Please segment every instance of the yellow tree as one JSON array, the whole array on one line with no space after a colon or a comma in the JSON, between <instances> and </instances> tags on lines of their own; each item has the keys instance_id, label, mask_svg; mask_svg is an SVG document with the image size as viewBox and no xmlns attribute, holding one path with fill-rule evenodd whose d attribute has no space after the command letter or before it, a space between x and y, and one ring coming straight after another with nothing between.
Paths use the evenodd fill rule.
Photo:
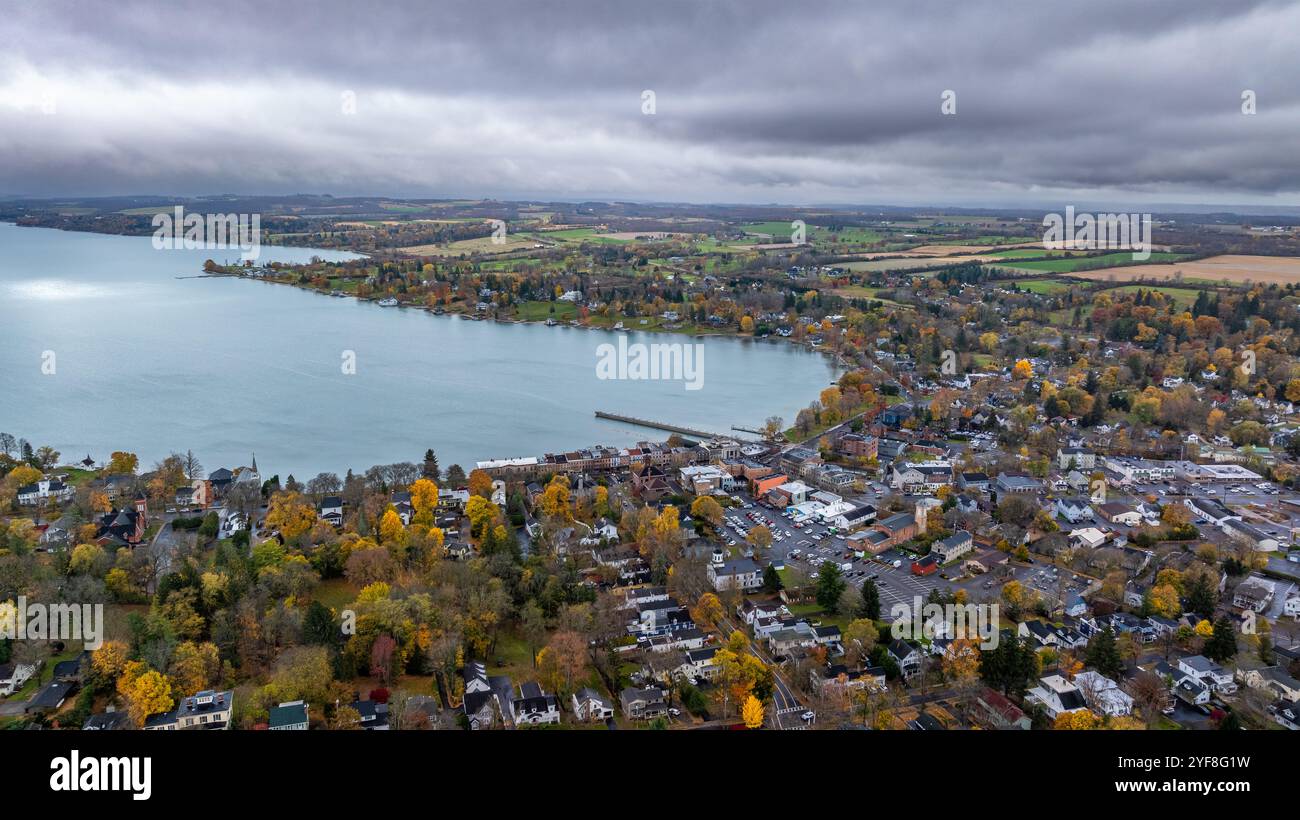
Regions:
<instances>
[{"instance_id":1,"label":"yellow tree","mask_svg":"<svg viewBox=\"0 0 1300 820\"><path fill-rule=\"evenodd\" d=\"M138 468L139 461L138 456L130 452L116 451L111 454L110 463L105 469L105 472L111 474L134 474Z\"/></svg>"},{"instance_id":2,"label":"yellow tree","mask_svg":"<svg viewBox=\"0 0 1300 820\"><path fill-rule=\"evenodd\" d=\"M383 515L380 522L380 538L383 543L402 545L406 544L407 533L400 516L394 507L390 505Z\"/></svg>"},{"instance_id":3,"label":"yellow tree","mask_svg":"<svg viewBox=\"0 0 1300 820\"><path fill-rule=\"evenodd\" d=\"M1012 376L1015 380L1025 380L1033 376L1033 368L1031 363L1025 359L1020 359L1014 364Z\"/></svg>"},{"instance_id":4,"label":"yellow tree","mask_svg":"<svg viewBox=\"0 0 1300 820\"><path fill-rule=\"evenodd\" d=\"M410 502L416 513L414 523L426 528L432 526L438 502L438 486L432 481L422 477L409 486L411 500Z\"/></svg>"},{"instance_id":5,"label":"yellow tree","mask_svg":"<svg viewBox=\"0 0 1300 820\"><path fill-rule=\"evenodd\" d=\"M490 475L482 469L472 470L468 478L468 489L471 494L490 499L492 494L492 480Z\"/></svg>"},{"instance_id":6,"label":"yellow tree","mask_svg":"<svg viewBox=\"0 0 1300 820\"><path fill-rule=\"evenodd\" d=\"M715 527L721 522L724 512L720 504L710 496L699 496L691 505L691 515L696 518L702 520Z\"/></svg>"},{"instance_id":7,"label":"yellow tree","mask_svg":"<svg viewBox=\"0 0 1300 820\"><path fill-rule=\"evenodd\" d=\"M123 693L128 702L129 713L137 726L142 726L147 718L155 714L161 714L171 709L174 703L171 684L167 677L154 670L148 670L134 678Z\"/></svg>"},{"instance_id":8,"label":"yellow tree","mask_svg":"<svg viewBox=\"0 0 1300 820\"><path fill-rule=\"evenodd\" d=\"M764 722L764 708L762 704L756 697L750 694L744 703L742 710L742 716L745 726L749 729L758 729L762 727Z\"/></svg>"},{"instance_id":9,"label":"yellow tree","mask_svg":"<svg viewBox=\"0 0 1300 820\"><path fill-rule=\"evenodd\" d=\"M317 520L314 506L298 492L283 492L277 494L272 498L266 519L267 526L278 531L287 540L295 539L311 530Z\"/></svg>"},{"instance_id":10,"label":"yellow tree","mask_svg":"<svg viewBox=\"0 0 1300 820\"><path fill-rule=\"evenodd\" d=\"M466 513L471 525L471 534L477 537L482 537L491 523L496 518L497 508L489 500L480 496L475 495L470 497L466 507Z\"/></svg>"},{"instance_id":11,"label":"yellow tree","mask_svg":"<svg viewBox=\"0 0 1300 820\"><path fill-rule=\"evenodd\" d=\"M539 501L543 514L550 517L557 517L567 519L571 517L570 500L570 489L567 477L560 475L556 475L551 480L540 497Z\"/></svg>"},{"instance_id":12,"label":"yellow tree","mask_svg":"<svg viewBox=\"0 0 1300 820\"><path fill-rule=\"evenodd\" d=\"M717 595L712 592L705 592L699 598L696 605L691 611L692 618L696 623L711 629L715 629L723 614L723 607Z\"/></svg>"},{"instance_id":13,"label":"yellow tree","mask_svg":"<svg viewBox=\"0 0 1300 820\"><path fill-rule=\"evenodd\" d=\"M91 658L91 667L99 676L114 683L122 673L128 659L129 647L124 641L111 640L103 643L100 648L93 652Z\"/></svg>"}]
</instances>

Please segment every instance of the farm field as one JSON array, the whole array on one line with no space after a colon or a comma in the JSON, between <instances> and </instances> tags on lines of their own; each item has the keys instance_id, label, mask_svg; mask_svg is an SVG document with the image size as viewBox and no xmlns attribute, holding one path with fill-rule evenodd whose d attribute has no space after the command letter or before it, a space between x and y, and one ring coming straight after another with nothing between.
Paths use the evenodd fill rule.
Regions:
<instances>
[{"instance_id":1,"label":"farm field","mask_svg":"<svg viewBox=\"0 0 1300 820\"><path fill-rule=\"evenodd\" d=\"M1087 269L1091 270L1094 265L1115 265L1132 261L1131 252L1124 251L1097 256L1039 260L1014 263L1008 266L1017 270L1043 271L1061 273L1070 273ZM1175 261L1184 257L1178 254L1152 252L1151 262Z\"/></svg>"},{"instance_id":2,"label":"farm field","mask_svg":"<svg viewBox=\"0 0 1300 820\"><path fill-rule=\"evenodd\" d=\"M1169 280L1180 276L1183 280L1216 283L1224 282L1233 283L1257 282L1283 284L1300 283L1300 258L1244 255L1222 255L1199 260L1161 265L1140 265L1092 270L1075 274L1082 278L1105 281L1113 279L1118 281L1155 280Z\"/></svg>"},{"instance_id":3,"label":"farm field","mask_svg":"<svg viewBox=\"0 0 1300 820\"><path fill-rule=\"evenodd\" d=\"M1107 290L1106 292L1115 291L1128 293L1140 291L1154 291L1159 292L1173 299L1176 306L1180 308L1187 308L1193 305L1201 291L1193 288L1184 288L1165 286L1126 285Z\"/></svg>"},{"instance_id":4,"label":"farm field","mask_svg":"<svg viewBox=\"0 0 1300 820\"><path fill-rule=\"evenodd\" d=\"M885 259L876 259L853 261L841 265L849 270L875 272L897 270L910 270L945 265L954 265L965 261L978 262L990 262L997 261L997 257L981 256L972 256L968 257L909 257Z\"/></svg>"},{"instance_id":5,"label":"farm field","mask_svg":"<svg viewBox=\"0 0 1300 820\"><path fill-rule=\"evenodd\" d=\"M459 256L463 254L500 254L534 247L539 244L537 239L528 235L508 234L504 243L494 243L492 237L483 237L458 241L445 245L434 244L402 247L399 251L408 255L431 256Z\"/></svg>"}]
</instances>

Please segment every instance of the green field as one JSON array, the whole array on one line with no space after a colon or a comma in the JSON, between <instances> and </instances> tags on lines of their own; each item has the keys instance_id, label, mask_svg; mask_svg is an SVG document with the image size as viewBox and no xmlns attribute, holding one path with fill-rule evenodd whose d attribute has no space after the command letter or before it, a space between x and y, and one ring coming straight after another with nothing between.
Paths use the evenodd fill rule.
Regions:
<instances>
[{"instance_id":1,"label":"green field","mask_svg":"<svg viewBox=\"0 0 1300 820\"><path fill-rule=\"evenodd\" d=\"M1176 306L1180 308L1188 308L1194 304L1199 295L1200 291L1192 288L1183 288L1167 286L1135 285L1125 285L1110 290L1132 293L1140 291L1157 291L1171 298Z\"/></svg>"},{"instance_id":2,"label":"green field","mask_svg":"<svg viewBox=\"0 0 1300 820\"><path fill-rule=\"evenodd\" d=\"M1024 270L1067 273L1088 269L1108 267L1138 263L1132 256L1132 252L1124 251L1097 256L1054 259L1020 262L1010 266L1018 270ZM1170 262L1186 258L1184 254L1153 252L1145 262L1150 263Z\"/></svg>"},{"instance_id":3,"label":"green field","mask_svg":"<svg viewBox=\"0 0 1300 820\"><path fill-rule=\"evenodd\" d=\"M516 318L527 321L543 321L549 318L553 318L557 321L565 321L576 318L578 308L571 302L524 301L516 305Z\"/></svg>"},{"instance_id":4,"label":"green field","mask_svg":"<svg viewBox=\"0 0 1300 820\"><path fill-rule=\"evenodd\" d=\"M1050 279L1032 279L1024 281L1015 280L1014 284L1020 289L1044 295L1053 295L1066 292L1071 288L1071 283Z\"/></svg>"}]
</instances>

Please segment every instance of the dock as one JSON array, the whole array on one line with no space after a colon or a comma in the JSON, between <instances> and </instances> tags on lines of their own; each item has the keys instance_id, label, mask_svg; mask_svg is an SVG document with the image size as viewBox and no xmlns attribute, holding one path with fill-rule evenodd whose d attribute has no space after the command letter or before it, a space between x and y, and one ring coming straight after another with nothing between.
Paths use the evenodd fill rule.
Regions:
<instances>
[{"instance_id":1,"label":"dock","mask_svg":"<svg viewBox=\"0 0 1300 820\"><path fill-rule=\"evenodd\" d=\"M696 438L710 439L715 438L735 438L726 434L700 430L682 426L598 410L595 410L595 416L599 418L621 422L634 425L666 431Z\"/></svg>"}]
</instances>

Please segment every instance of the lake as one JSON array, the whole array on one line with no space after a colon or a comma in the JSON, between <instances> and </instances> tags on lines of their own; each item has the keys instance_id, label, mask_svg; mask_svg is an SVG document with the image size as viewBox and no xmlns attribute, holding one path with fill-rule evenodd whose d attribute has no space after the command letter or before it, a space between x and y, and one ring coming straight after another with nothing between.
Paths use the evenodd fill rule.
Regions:
<instances>
[{"instance_id":1,"label":"lake","mask_svg":"<svg viewBox=\"0 0 1300 820\"><path fill-rule=\"evenodd\" d=\"M59 450L65 463L89 456L105 462L113 449L136 452L144 470L171 451L193 450L207 470L246 464L255 451L261 473L305 480L319 472L363 471L373 464L420 460L432 446L444 470L455 462L469 470L476 461L667 438L668 433L594 418L597 409L724 433L734 424L756 428L772 413L791 421L838 373L829 358L783 342L615 332L466 320L328 296L248 279L199 276L204 259L235 260L238 251L155 250L149 239L0 225L0 430ZM630 342L704 344L702 389L688 391L681 380L601 380L596 373L599 346L624 336ZM349 258L338 252L263 246L259 263ZM355 353L355 374L344 374L345 351Z\"/></svg>"}]
</instances>

